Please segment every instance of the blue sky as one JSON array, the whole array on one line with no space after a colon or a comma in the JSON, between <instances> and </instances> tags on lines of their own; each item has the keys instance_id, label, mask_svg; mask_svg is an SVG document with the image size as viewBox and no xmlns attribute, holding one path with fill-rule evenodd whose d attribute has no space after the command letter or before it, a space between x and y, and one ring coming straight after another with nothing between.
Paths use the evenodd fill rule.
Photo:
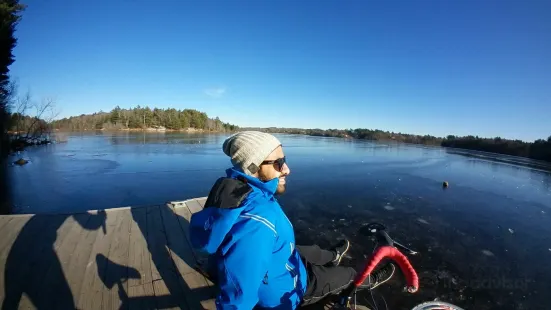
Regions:
<instances>
[{"instance_id":1,"label":"blue sky","mask_svg":"<svg viewBox=\"0 0 551 310\"><path fill-rule=\"evenodd\" d=\"M19 81L21 92L30 89L35 98L55 97L62 117L111 109L115 106L132 107L138 105L154 107L194 108L241 126L324 128L374 128L420 134L498 136L531 140L551 136L551 1L540 0L514 1L502 0L338 1L314 0L242 1L144 1L24 0L28 6L16 34L19 40L10 74Z\"/></svg>"}]
</instances>

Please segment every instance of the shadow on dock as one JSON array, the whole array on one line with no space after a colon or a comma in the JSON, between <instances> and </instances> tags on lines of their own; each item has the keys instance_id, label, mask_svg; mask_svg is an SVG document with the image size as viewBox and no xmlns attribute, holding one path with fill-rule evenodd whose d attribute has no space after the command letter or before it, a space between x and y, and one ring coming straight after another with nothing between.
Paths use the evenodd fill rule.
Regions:
<instances>
[{"instance_id":1,"label":"shadow on dock","mask_svg":"<svg viewBox=\"0 0 551 310\"><path fill-rule=\"evenodd\" d=\"M70 235L71 231L59 231L66 220L76 221L80 227L86 230L96 230L102 227L105 232L106 212L99 212L95 214L86 213L71 215L49 215L31 216L21 229L9 252L4 268L4 299L2 305L3 310L31 307L26 303L30 301L37 309L76 309L72 293L62 269L61 263L56 252L63 242L71 242L75 240ZM58 232L64 240L59 240L57 244ZM21 305L23 294L27 297Z\"/></svg>"},{"instance_id":2,"label":"shadow on dock","mask_svg":"<svg viewBox=\"0 0 551 310\"><path fill-rule=\"evenodd\" d=\"M13 236L0 239L0 261L5 261L3 281L0 285L0 300L2 299L2 309L34 308L41 309L64 309L115 308L124 309L135 308L144 309L167 308L195 309L214 308L212 284L194 269L197 261L187 235L191 213L185 204L178 211L169 205L128 209L121 211L86 213L70 215L47 215L0 217L0 224L6 223L14 225L0 225L0 236L11 231Z\"/></svg>"},{"instance_id":3,"label":"shadow on dock","mask_svg":"<svg viewBox=\"0 0 551 310\"><path fill-rule=\"evenodd\" d=\"M164 282L159 289L160 293L153 298L157 308L171 308L176 307L194 309L202 309L206 307L201 302L214 298L212 288L207 286L204 278L193 269L197 264L197 260L188 240L189 222L186 218L176 213L167 205L162 205L157 208L148 208L145 222L140 209L132 209L132 216L147 241L147 247L151 255L153 284L161 278ZM132 303L151 305L152 301L145 297L141 297L139 301L134 297L130 297ZM159 285L154 285L155 289Z\"/></svg>"}]
</instances>

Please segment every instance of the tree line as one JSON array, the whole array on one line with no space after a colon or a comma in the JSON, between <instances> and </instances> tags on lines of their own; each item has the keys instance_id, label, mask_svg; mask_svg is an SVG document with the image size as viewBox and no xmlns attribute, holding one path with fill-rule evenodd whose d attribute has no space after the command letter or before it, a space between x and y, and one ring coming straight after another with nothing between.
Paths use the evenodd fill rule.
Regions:
<instances>
[{"instance_id":1,"label":"tree line","mask_svg":"<svg viewBox=\"0 0 551 310\"><path fill-rule=\"evenodd\" d=\"M185 130L190 128L210 131L225 132L238 130L238 126L223 122L217 117L213 119L208 117L206 113L191 109L178 110L173 108L165 109L142 107L138 106L131 109L123 109L118 106L108 112L99 111L101 112L90 114L84 114L54 121L51 124L54 129L68 131L101 130L142 129L154 128L158 129L162 127L171 130Z\"/></svg>"},{"instance_id":2,"label":"tree line","mask_svg":"<svg viewBox=\"0 0 551 310\"><path fill-rule=\"evenodd\" d=\"M257 130L273 133L299 134L314 136L349 138L378 141L392 141L396 142L458 148L489 152L524 157L551 162L551 136L547 140L539 139L532 143L519 140L509 140L498 137L494 138L483 138L476 136L470 136L458 137L451 135L444 138L430 135L418 135L360 128L354 129L317 129L283 128L272 127L266 128L240 128L234 125L222 122L218 117L211 119L206 113L191 109L178 110L173 108L163 109L137 106L131 109L123 109L118 106L108 112L101 111L97 113L80 115L53 121L42 119L51 106L51 101L44 101L40 104L34 103L28 97L18 100L17 108L21 111L26 111L31 107L35 109L38 116L30 116L25 113L13 112L8 119L10 131L27 133L23 137L36 137L38 132L41 135L51 129L67 131L102 130L146 129L150 128L174 130L198 129L207 131L226 132L231 132L239 130Z\"/></svg>"},{"instance_id":3,"label":"tree line","mask_svg":"<svg viewBox=\"0 0 551 310\"><path fill-rule=\"evenodd\" d=\"M10 152L10 140L7 132L8 128L9 114L10 105L13 99L14 93L14 87L9 75L9 66L15 61L11 50L16 46L17 40L14 35L16 27L21 18L21 14L25 7L16 0L0 0L0 214L8 213L10 208L10 194L8 178L8 171L7 167L8 163L8 155Z\"/></svg>"},{"instance_id":4,"label":"tree line","mask_svg":"<svg viewBox=\"0 0 551 310\"><path fill-rule=\"evenodd\" d=\"M539 139L533 142L526 142L519 140L513 140L503 139L499 137L493 138L483 138L471 136L461 137L449 136L441 142L441 146L475 150L524 157L551 162L551 136L546 139L548 140Z\"/></svg>"},{"instance_id":5,"label":"tree line","mask_svg":"<svg viewBox=\"0 0 551 310\"><path fill-rule=\"evenodd\" d=\"M387 131L357 128L359 129L326 129L328 130L320 129L281 128L270 127L268 128L243 128L243 130L258 130L271 133L301 134L305 135L314 136L329 137L350 138L379 141L393 141L405 143L433 145L440 145L442 141L442 138L429 135L422 136L418 135L391 132Z\"/></svg>"},{"instance_id":6,"label":"tree line","mask_svg":"<svg viewBox=\"0 0 551 310\"><path fill-rule=\"evenodd\" d=\"M404 143L420 144L447 147L475 150L530 158L551 162L551 135L547 140L539 139L533 142L526 142L519 140L511 140L498 137L494 138L483 138L476 136L469 136L459 137L451 135L444 138L427 135L417 135L392 132L388 131L364 129L348 129L344 130L336 129L329 129L327 130L319 129L279 128L273 127L268 128L243 128L243 130L258 130L273 133L300 134L314 136L350 138L380 141L394 141Z\"/></svg>"}]
</instances>

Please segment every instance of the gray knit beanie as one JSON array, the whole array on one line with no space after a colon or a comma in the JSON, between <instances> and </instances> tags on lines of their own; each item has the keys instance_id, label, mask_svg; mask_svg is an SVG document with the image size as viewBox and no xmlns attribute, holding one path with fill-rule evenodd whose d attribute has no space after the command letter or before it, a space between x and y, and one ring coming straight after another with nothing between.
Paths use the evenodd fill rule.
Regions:
<instances>
[{"instance_id":1,"label":"gray knit beanie","mask_svg":"<svg viewBox=\"0 0 551 310\"><path fill-rule=\"evenodd\" d=\"M226 155L230 157L233 165L239 168L248 175L252 175L257 172L261 164L281 143L277 138L270 134L256 131L245 131L234 134L226 139L223 144L223 150Z\"/></svg>"}]
</instances>

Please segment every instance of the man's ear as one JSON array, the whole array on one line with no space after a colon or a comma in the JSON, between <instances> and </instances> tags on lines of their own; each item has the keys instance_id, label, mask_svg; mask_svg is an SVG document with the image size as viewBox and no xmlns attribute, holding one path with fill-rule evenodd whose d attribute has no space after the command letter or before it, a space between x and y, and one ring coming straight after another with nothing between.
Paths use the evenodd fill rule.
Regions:
<instances>
[{"instance_id":1,"label":"man's ear","mask_svg":"<svg viewBox=\"0 0 551 310\"><path fill-rule=\"evenodd\" d=\"M260 179L261 169L263 168L259 167L258 168L254 174L252 174L253 177L258 178Z\"/></svg>"},{"instance_id":2,"label":"man's ear","mask_svg":"<svg viewBox=\"0 0 551 310\"><path fill-rule=\"evenodd\" d=\"M248 169L250 173L255 174L257 174L260 168L256 164L252 163L246 168Z\"/></svg>"}]
</instances>

